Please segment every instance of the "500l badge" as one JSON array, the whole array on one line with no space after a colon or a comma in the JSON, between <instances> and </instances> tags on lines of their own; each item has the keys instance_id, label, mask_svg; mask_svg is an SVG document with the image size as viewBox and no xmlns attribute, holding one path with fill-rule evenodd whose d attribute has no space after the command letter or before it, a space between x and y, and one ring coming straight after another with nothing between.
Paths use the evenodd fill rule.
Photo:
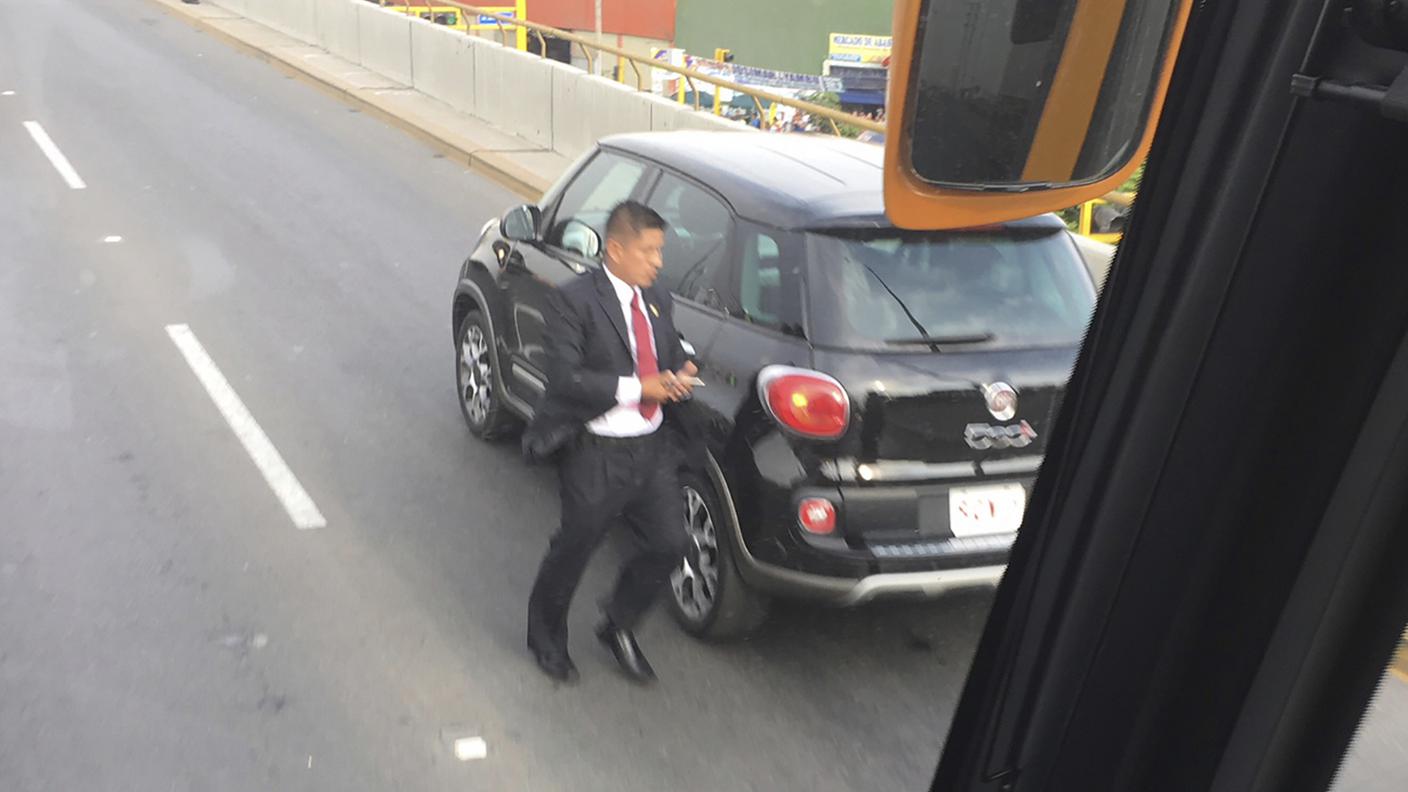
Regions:
<instances>
[{"instance_id":1,"label":"500l badge","mask_svg":"<svg viewBox=\"0 0 1408 792\"><path fill-rule=\"evenodd\" d=\"M967 425L964 435L967 445L976 450L984 450L1028 447L1037 437L1037 433L1027 421L1024 420L1016 424L1007 425L973 424Z\"/></svg>"}]
</instances>

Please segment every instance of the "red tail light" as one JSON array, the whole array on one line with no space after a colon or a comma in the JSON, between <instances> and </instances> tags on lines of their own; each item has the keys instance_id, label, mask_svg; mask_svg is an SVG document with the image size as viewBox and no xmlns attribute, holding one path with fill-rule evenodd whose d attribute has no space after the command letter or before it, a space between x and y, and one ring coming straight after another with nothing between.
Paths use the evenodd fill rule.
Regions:
<instances>
[{"instance_id":1,"label":"red tail light","mask_svg":"<svg viewBox=\"0 0 1408 792\"><path fill-rule=\"evenodd\" d=\"M758 384L760 399L772 418L785 428L806 438L833 440L842 436L848 427L850 403L846 392L836 380L819 372L782 366L768 366L760 373Z\"/></svg>"},{"instance_id":2,"label":"red tail light","mask_svg":"<svg viewBox=\"0 0 1408 792\"><path fill-rule=\"evenodd\" d=\"M821 498L808 498L800 501L798 508L798 520L803 529L814 534L829 534L835 531L836 523L836 513L834 505L828 500Z\"/></svg>"}]
</instances>

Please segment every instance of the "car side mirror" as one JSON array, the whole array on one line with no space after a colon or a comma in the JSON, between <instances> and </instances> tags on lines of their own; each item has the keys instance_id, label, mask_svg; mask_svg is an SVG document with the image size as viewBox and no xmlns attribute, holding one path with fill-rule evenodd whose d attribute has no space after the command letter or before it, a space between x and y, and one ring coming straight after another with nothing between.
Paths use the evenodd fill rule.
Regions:
<instances>
[{"instance_id":1,"label":"car side mirror","mask_svg":"<svg viewBox=\"0 0 1408 792\"><path fill-rule=\"evenodd\" d=\"M578 253L589 260L599 260L601 256L601 240L594 228L579 220L574 219L566 222L563 226L561 247Z\"/></svg>"},{"instance_id":2,"label":"car side mirror","mask_svg":"<svg viewBox=\"0 0 1408 792\"><path fill-rule=\"evenodd\" d=\"M538 207L524 204L513 208L504 215L500 223L500 233L503 238L515 242L534 242L538 240L538 230L541 213Z\"/></svg>"}]
</instances>

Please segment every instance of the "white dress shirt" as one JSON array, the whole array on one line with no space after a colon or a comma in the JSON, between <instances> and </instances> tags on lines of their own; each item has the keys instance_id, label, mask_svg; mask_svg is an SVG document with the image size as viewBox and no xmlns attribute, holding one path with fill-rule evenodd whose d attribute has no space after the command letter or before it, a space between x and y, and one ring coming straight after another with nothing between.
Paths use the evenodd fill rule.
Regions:
<instances>
[{"instance_id":1,"label":"white dress shirt","mask_svg":"<svg viewBox=\"0 0 1408 792\"><path fill-rule=\"evenodd\" d=\"M616 393L617 406L587 423L587 430L594 435L608 437L636 437L653 433L661 426L663 419L663 409L657 409L651 419L647 420L640 411L642 388L639 376L620 377ZM659 357L655 344L649 310L638 288L632 287L617 277L608 268L603 267L617 297L624 317L632 361L636 360L638 341L635 334L631 303L633 297L639 297L639 303L647 325L651 330L647 341L656 352L657 362Z\"/></svg>"}]
</instances>

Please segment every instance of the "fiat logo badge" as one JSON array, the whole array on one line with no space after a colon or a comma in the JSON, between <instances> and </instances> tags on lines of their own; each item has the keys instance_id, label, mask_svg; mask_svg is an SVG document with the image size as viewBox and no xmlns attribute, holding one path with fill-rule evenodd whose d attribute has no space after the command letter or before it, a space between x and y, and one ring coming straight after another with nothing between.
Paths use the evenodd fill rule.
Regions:
<instances>
[{"instance_id":1,"label":"fiat logo badge","mask_svg":"<svg viewBox=\"0 0 1408 792\"><path fill-rule=\"evenodd\" d=\"M1001 421L1008 421L1015 417L1017 410L1017 393L1013 387L1003 381L986 385L983 388L987 408L994 419Z\"/></svg>"}]
</instances>

